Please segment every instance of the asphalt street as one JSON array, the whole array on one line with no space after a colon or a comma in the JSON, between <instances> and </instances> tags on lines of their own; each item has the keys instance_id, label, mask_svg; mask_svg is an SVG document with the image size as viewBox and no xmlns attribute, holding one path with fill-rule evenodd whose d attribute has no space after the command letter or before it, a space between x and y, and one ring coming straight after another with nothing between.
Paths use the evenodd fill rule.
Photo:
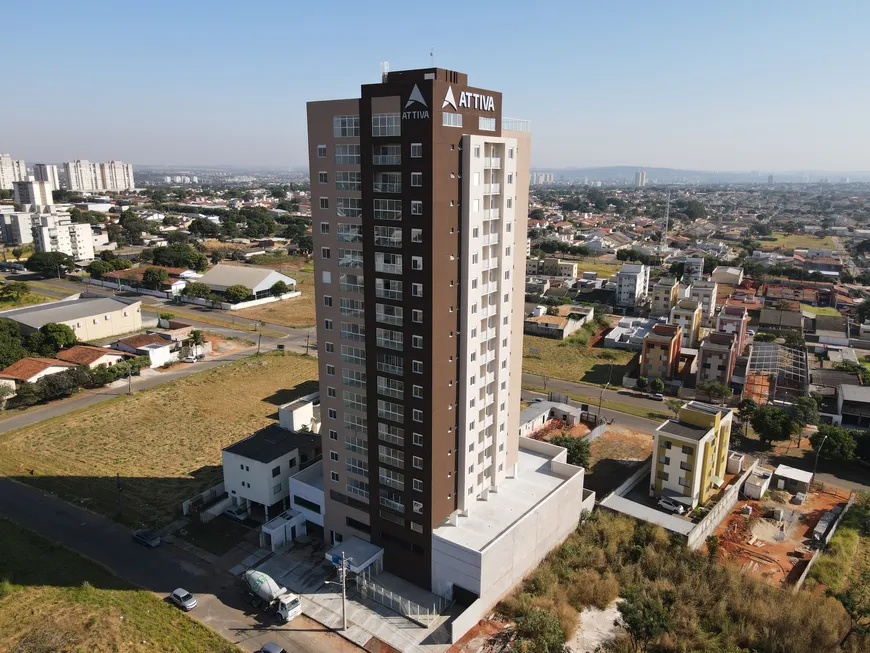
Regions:
<instances>
[{"instance_id":1,"label":"asphalt street","mask_svg":"<svg viewBox=\"0 0 870 653\"><path fill-rule=\"evenodd\" d=\"M301 615L284 626L254 610L243 601L244 586L239 579L166 542L152 550L132 542L130 531L107 519L72 505L24 484L0 478L0 514L49 539L58 542L104 566L118 576L163 598L180 586L197 596L198 605L189 615L207 625L244 650L255 651L271 640L291 651L305 653L324 653L362 650L309 618Z\"/></svg>"},{"instance_id":2,"label":"asphalt street","mask_svg":"<svg viewBox=\"0 0 870 653\"><path fill-rule=\"evenodd\" d=\"M616 411L603 408L601 411L601 416L609 421L613 420L615 425L625 426L634 430L646 433L653 434L655 430L661 423L656 421L642 418ZM536 399L546 399L548 395L538 392L523 390L521 394L522 401L532 402ZM594 414L598 412L597 405L597 397L595 397L593 402L590 398L590 411ZM581 402L573 400L569 400L570 405L579 407ZM660 408L662 403L656 402Z\"/></svg>"}]
</instances>

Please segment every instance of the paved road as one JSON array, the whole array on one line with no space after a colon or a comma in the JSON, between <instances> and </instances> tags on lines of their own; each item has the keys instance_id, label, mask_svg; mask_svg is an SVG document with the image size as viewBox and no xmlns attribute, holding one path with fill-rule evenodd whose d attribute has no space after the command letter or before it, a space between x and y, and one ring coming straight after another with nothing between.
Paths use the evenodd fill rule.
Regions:
<instances>
[{"instance_id":1,"label":"paved road","mask_svg":"<svg viewBox=\"0 0 870 653\"><path fill-rule=\"evenodd\" d=\"M605 390L603 396L604 400L614 401L644 408L654 411L668 413L668 409L661 401L653 400L637 394L628 390ZM596 404L601 396L602 388L549 377L546 383L547 392L567 393L587 397ZM544 379L538 375L527 373L523 373L523 384L544 388Z\"/></svg>"},{"instance_id":2,"label":"paved road","mask_svg":"<svg viewBox=\"0 0 870 653\"><path fill-rule=\"evenodd\" d=\"M613 419L615 425L625 426L637 431L652 434L662 422L642 418L621 412L603 408L601 412L602 417L608 420ZM546 399L547 395L542 393L527 390L523 390L520 398L524 401L532 401L536 398L541 398ZM580 402L572 400L568 402L574 406L580 406ZM597 412L597 402L595 406L590 406L593 413ZM655 402L660 407L660 402Z\"/></svg>"},{"instance_id":3,"label":"paved road","mask_svg":"<svg viewBox=\"0 0 870 653\"><path fill-rule=\"evenodd\" d=\"M253 611L242 600L243 585L238 579L169 544L150 550L133 543L129 531L109 520L74 506L29 486L0 478L0 514L105 566L118 576L155 593L163 598L180 586L194 593L199 604L190 614L244 650L255 651L268 641L275 641L289 651L308 653L350 652L362 650L304 615L283 626Z\"/></svg>"}]
</instances>

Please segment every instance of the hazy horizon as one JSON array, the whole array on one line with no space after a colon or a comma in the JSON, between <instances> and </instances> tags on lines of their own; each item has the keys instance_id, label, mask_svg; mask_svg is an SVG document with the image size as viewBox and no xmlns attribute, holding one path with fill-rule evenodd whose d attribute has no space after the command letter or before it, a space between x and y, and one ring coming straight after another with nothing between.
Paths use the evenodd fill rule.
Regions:
<instances>
[{"instance_id":1,"label":"hazy horizon","mask_svg":"<svg viewBox=\"0 0 870 653\"><path fill-rule=\"evenodd\" d=\"M862 114L870 102L870 89L862 83L865 52L863 29L870 17L870 5L760 4L745 2L704 5L680 1L661 6L632 1L597 5L559 1L543 7L518 3L464 6L463 25L486 24L489 32L458 27L452 12L430 12L405 3L386 3L373 13L345 0L305 6L304 11L273 1L254 6L225 2L151 3L147 11L94 1L75 4L49 0L47 5L16 4L11 16L16 25L41 25L37 44L26 30L12 30L7 37L9 51L27 52L30 75L17 76L10 99L0 109L1 151L33 163L76 159L117 160L148 166L220 166L295 169L307 166L306 101L358 96L360 84L378 81L380 60L388 60L393 70L430 66L429 49L435 47L435 65L468 73L471 84L504 93L504 115L532 120L532 165L539 169L623 166L723 172L865 172L869 166L864 144L870 141L870 126Z\"/></svg>"}]
</instances>

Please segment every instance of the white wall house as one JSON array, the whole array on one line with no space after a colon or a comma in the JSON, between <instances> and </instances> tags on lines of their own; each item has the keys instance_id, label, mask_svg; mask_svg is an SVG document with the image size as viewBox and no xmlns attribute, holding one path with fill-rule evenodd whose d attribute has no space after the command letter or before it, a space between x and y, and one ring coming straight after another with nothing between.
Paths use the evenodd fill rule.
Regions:
<instances>
[{"instance_id":1,"label":"white wall house","mask_svg":"<svg viewBox=\"0 0 870 653\"><path fill-rule=\"evenodd\" d=\"M275 516L285 508L289 495L289 478L299 472L302 467L320 455L320 437L307 433L295 433L282 428L277 424L273 424L222 450L222 459L225 488L236 506L255 504L263 507L267 520L270 513Z\"/></svg>"}]
</instances>

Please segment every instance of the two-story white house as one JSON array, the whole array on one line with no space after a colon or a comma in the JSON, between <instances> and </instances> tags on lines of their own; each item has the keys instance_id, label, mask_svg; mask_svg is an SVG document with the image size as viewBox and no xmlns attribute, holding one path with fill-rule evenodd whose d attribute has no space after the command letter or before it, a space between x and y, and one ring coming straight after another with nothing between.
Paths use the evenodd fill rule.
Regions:
<instances>
[{"instance_id":1,"label":"two-story white house","mask_svg":"<svg viewBox=\"0 0 870 653\"><path fill-rule=\"evenodd\" d=\"M256 432L244 439L222 450L222 458L225 489L235 506L245 506L258 517L260 512L266 520L287 509L289 501L289 478L321 458L320 436L307 432L296 432L285 429L278 424L273 424Z\"/></svg>"}]
</instances>

